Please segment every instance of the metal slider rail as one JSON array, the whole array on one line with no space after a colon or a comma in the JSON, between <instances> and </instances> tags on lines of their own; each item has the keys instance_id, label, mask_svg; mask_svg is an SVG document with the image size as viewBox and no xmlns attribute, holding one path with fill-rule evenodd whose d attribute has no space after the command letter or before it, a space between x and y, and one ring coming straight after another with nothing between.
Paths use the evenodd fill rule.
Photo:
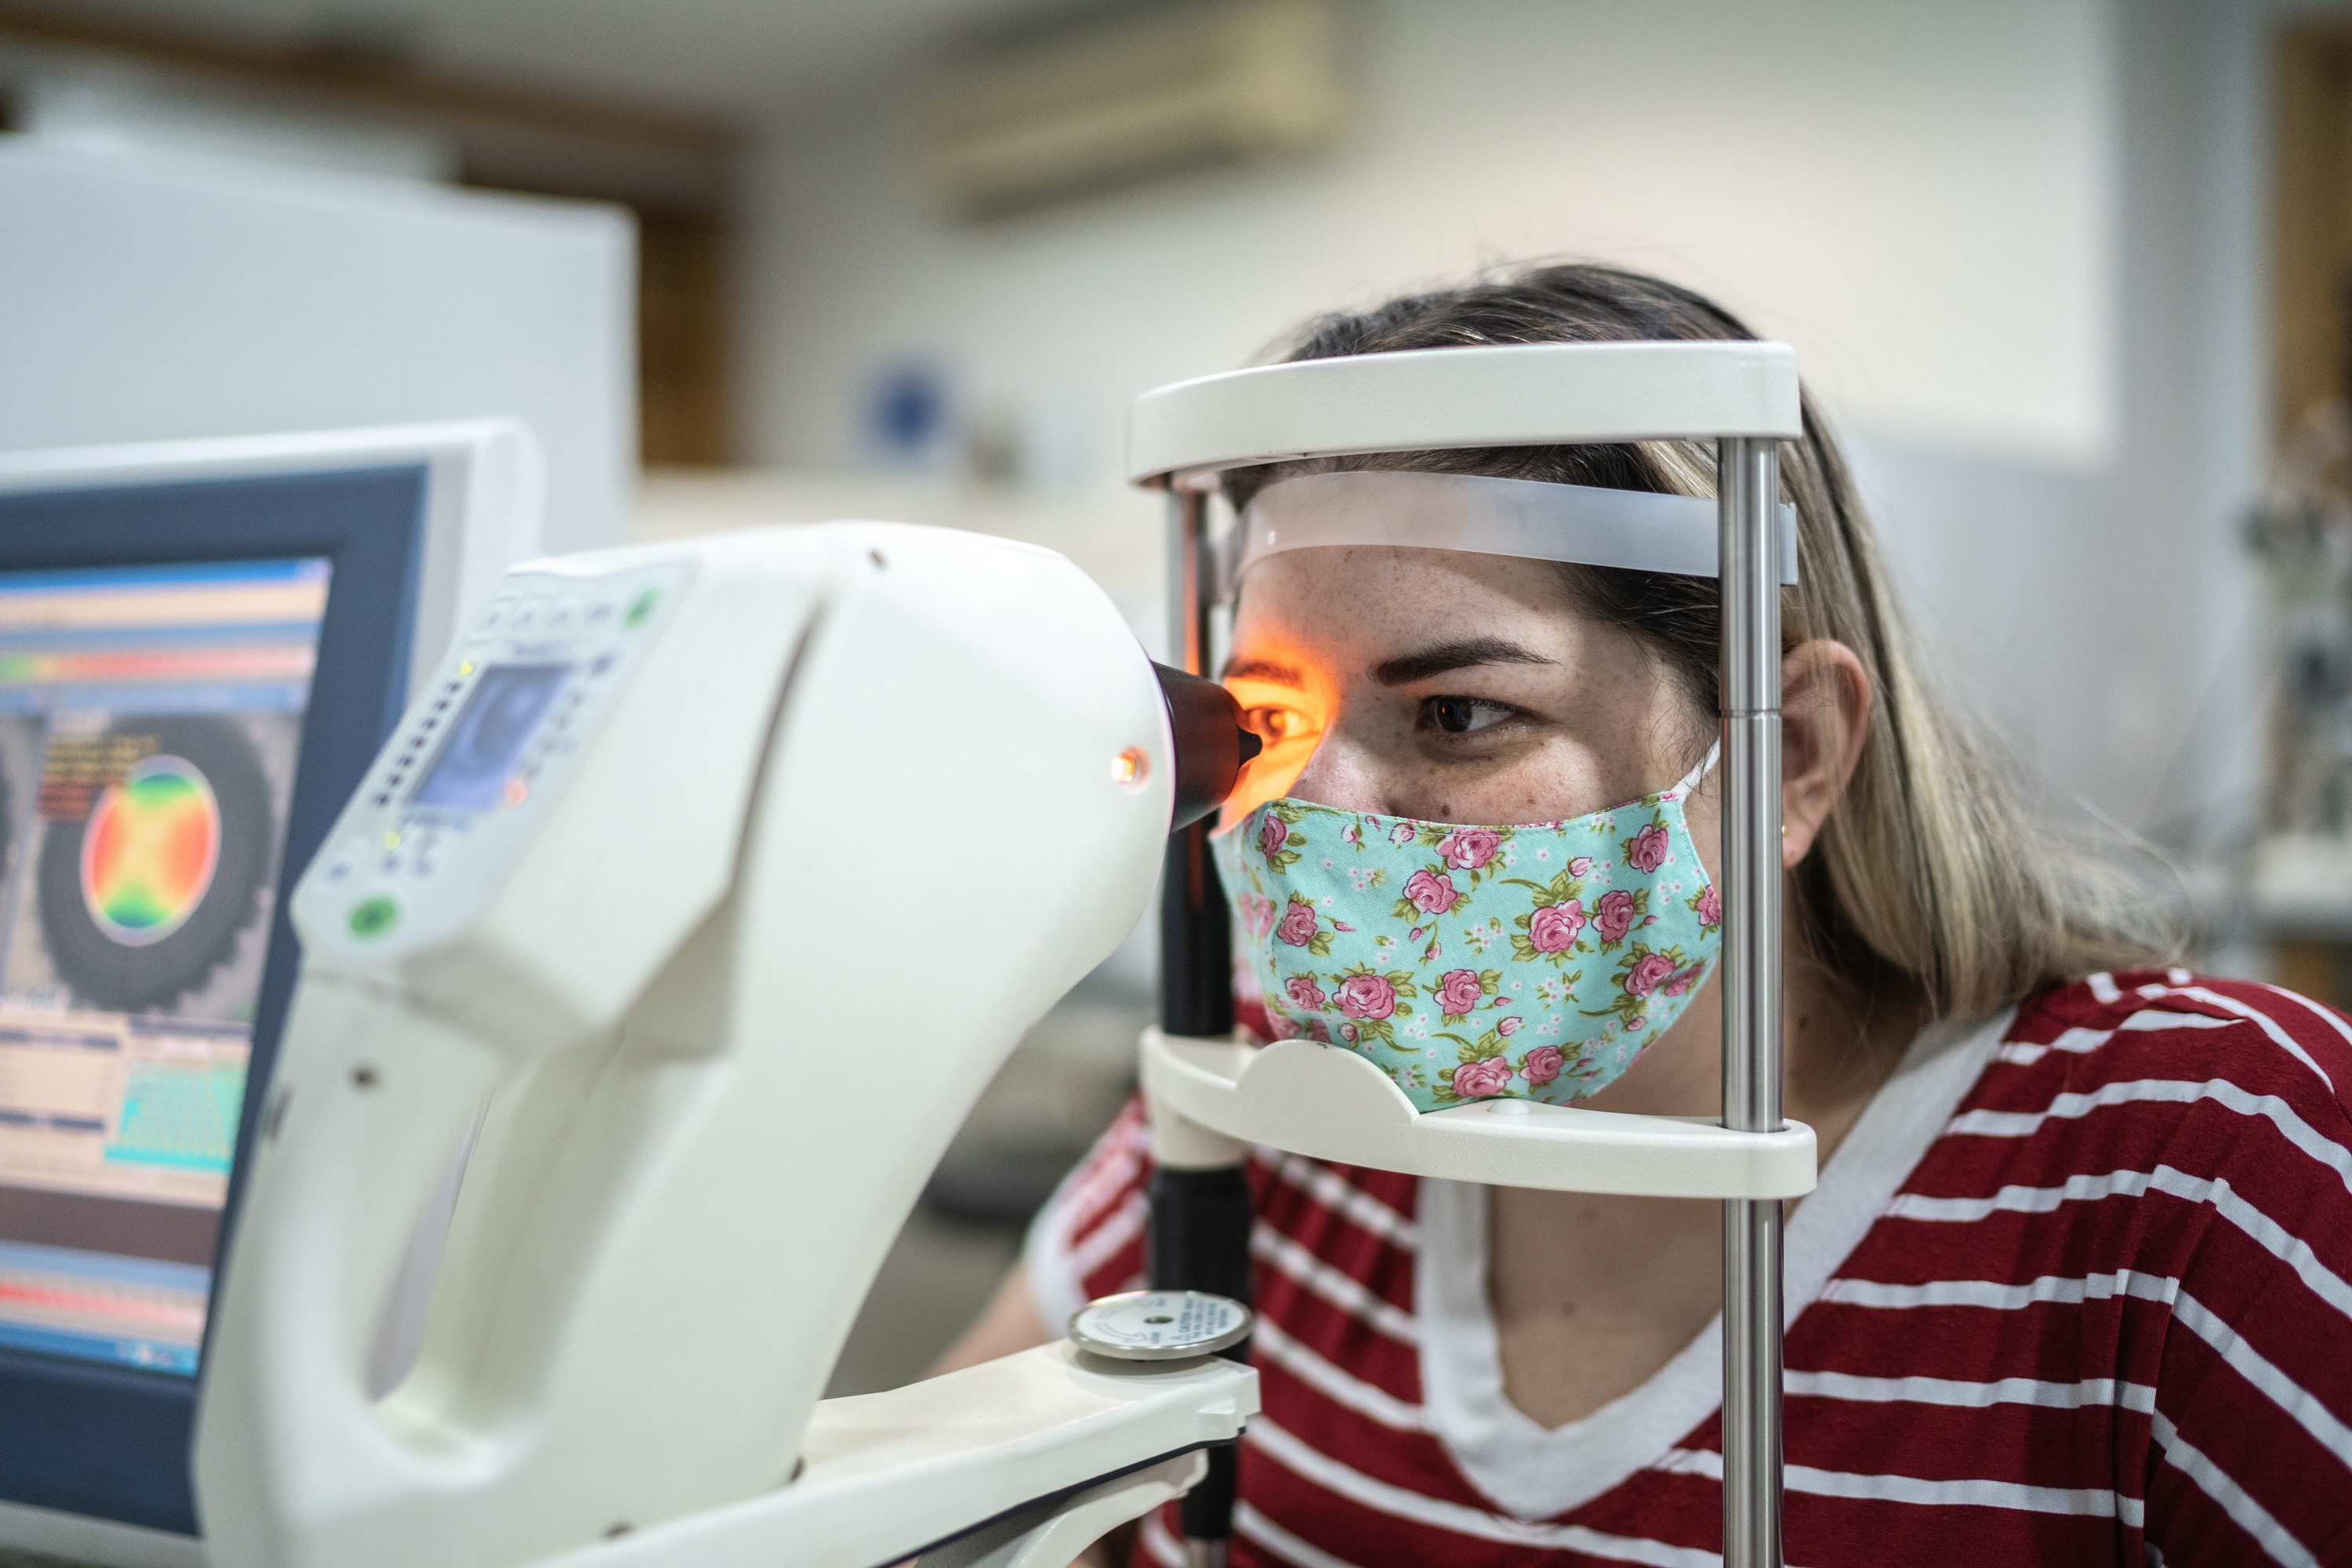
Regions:
<instances>
[{"instance_id":1,"label":"metal slider rail","mask_svg":"<svg viewBox=\"0 0 2352 1568\"><path fill-rule=\"evenodd\" d=\"M1778 487L1778 447L1769 440L1733 437L1717 442L1722 618L1721 676L1726 782L1723 821L1724 918L1722 1072L1723 1125L1739 1132L1770 1135L1782 1128L1780 588L1773 534ZM1727 1199L1723 1217L1724 1536L1727 1564L1781 1564L1782 1203L1777 1196Z\"/></svg>"},{"instance_id":2,"label":"metal slider rail","mask_svg":"<svg viewBox=\"0 0 2352 1568\"><path fill-rule=\"evenodd\" d=\"M1206 491L1224 468L1286 459L1358 453L1680 438L1715 439L1717 452L1724 765L1722 1117L1718 1125L1546 1107L1505 1116L1482 1104L1422 1116L1372 1068L1340 1049L1289 1041L1255 1053L1234 1043L1227 920L1202 823L1171 840L1162 898L1162 1024L1142 1041L1143 1075L1164 1160L1186 1180L1153 1195L1153 1269L1225 1272L1246 1264L1246 1218L1201 1201L1194 1189L1221 1163L1234 1181L1244 1139L1384 1170L1569 1190L1723 1199L1724 1548L1729 1568L1778 1568L1781 1562L1781 1203L1811 1189L1817 1170L1811 1131L1781 1116L1780 729L1777 442L1802 436L1794 353L1783 344L1720 342L1517 345L1391 353L1263 367L1166 386L1138 401L1129 430L1130 479L1171 492L1171 650L1192 673L1210 674ZM1232 1514L1230 1482L1185 1508L1186 1553L1198 1568L1222 1563ZM1205 1225L1242 1231L1218 1237L1190 1234Z\"/></svg>"}]
</instances>

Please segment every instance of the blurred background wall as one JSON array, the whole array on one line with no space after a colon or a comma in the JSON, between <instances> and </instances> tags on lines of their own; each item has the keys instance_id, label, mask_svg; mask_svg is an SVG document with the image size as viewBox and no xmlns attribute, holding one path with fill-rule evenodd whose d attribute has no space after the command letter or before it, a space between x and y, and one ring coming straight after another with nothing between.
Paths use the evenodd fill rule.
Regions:
<instances>
[{"instance_id":1,"label":"blurred background wall","mask_svg":"<svg viewBox=\"0 0 2352 1568\"><path fill-rule=\"evenodd\" d=\"M1237 364L1301 317L1506 259L1566 253L1659 269L1719 295L1764 331L1798 341L1817 387L1874 426L2016 453L2095 462L2114 437L2112 289L2116 123L2112 19L2098 0L1988 0L1964 6L1835 0L1685 0L1633 8L1591 0L1378 0L1338 14L1341 121L1321 152L979 224L956 222L922 184L919 80L845 96L762 128L749 168L754 374L747 437L769 461L835 463L856 454L854 380L880 351L948 354L979 395L1053 407L1084 447L1053 467L1115 468L1118 407L1131 389Z\"/></svg>"},{"instance_id":2,"label":"blurred background wall","mask_svg":"<svg viewBox=\"0 0 2352 1568\"><path fill-rule=\"evenodd\" d=\"M1307 316L1516 259L1558 256L1614 260L1702 288L1800 351L1815 394L1852 443L1910 592L1959 688L1993 714L2064 807L2186 847L2242 834L2253 795L2248 574L2230 521L2258 487L2269 422L2263 325L2268 72L2283 7L2264 0L1675 1L1636 8L1593 0L1327 0L1315 5L1331 112L1287 149L982 205L942 187L940 113L974 62L1033 59L1157 17L1249 6L898 0L853 9L537 0L483 9L424 0L101 0L71 7L0 4L0 84L20 131L624 203L639 224L640 435L648 465L747 466L847 500L841 480L887 476L877 500L950 513L972 503L942 486L995 485L1045 530L1092 534L1142 624L1157 594L1149 539L1118 561L1113 533L1151 530L1150 505L1118 486L1123 407L1150 385L1244 363ZM730 502L712 484L663 490L655 510L677 518ZM1181 39L1144 69L1184 70ZM735 509L793 504L773 486Z\"/></svg>"},{"instance_id":3,"label":"blurred background wall","mask_svg":"<svg viewBox=\"0 0 2352 1568\"><path fill-rule=\"evenodd\" d=\"M708 0L0 0L0 124L48 142L328 173L378 192L452 187L621 212L635 228L636 496L623 534L651 539L771 520L879 515L1011 532L1066 550L1101 579L1148 643L1161 640L1158 505L1120 483L1124 407L1150 386L1249 363L1307 317L1523 258L1588 258L1648 269L1709 292L1798 351L1812 389L1848 444L1939 671L2026 759L2052 811L2093 837L2154 840L2185 866L2210 963L2352 997L2352 858L2342 847L2273 858L2302 877L2300 902L2264 893L2263 844L2283 842L2274 784L2293 736L2337 722L2352 752L2352 658L2343 604L2309 617L2326 657L2301 664L2246 533L2283 431L2340 386L2344 331L2336 274L2352 246L2352 7L2276 0L868 0L856 6ZM1116 1105L1151 979L1148 945L1138 941L1038 1030L985 1099L845 1364L843 1387L907 1376L1010 1250L1007 1228ZM919 1327L890 1321L885 1300L944 1304ZM228 351L221 377L265 374Z\"/></svg>"},{"instance_id":4,"label":"blurred background wall","mask_svg":"<svg viewBox=\"0 0 2352 1568\"><path fill-rule=\"evenodd\" d=\"M1355 10L1344 42L1351 122L1326 153L982 224L957 221L923 190L913 135L920 81L861 90L761 129L747 165L745 443L761 460L792 468L840 468L866 455L865 415L878 366L932 363L974 421L1007 433L1015 472L1044 489L1111 489L1125 402L1150 385L1239 365L1308 315L1523 257L1588 257L1654 270L1708 291L1798 350L1817 395L1854 441L1913 595L1949 647L1952 673L2002 719L2064 800L2079 795L2137 828L2156 828L2224 785L2191 752L2188 731L2246 589L2223 514L2242 498L2257 452L2247 263L2226 237L2257 174L2249 102L2256 16L2210 5L1988 2L1962 6L1804 0L1762 6L1696 0L1639 8L1547 0L1392 1Z\"/></svg>"}]
</instances>

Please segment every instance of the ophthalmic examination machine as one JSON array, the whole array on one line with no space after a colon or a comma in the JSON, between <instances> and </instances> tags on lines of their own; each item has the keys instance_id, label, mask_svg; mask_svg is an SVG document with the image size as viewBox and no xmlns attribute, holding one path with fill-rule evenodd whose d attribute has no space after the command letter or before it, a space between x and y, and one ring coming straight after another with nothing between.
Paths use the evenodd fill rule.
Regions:
<instances>
[{"instance_id":1,"label":"ophthalmic examination machine","mask_svg":"<svg viewBox=\"0 0 2352 1568\"><path fill-rule=\"evenodd\" d=\"M885 1394L817 1397L886 1250L960 1121L1025 1027L1118 942L1143 912L1171 825L1210 808L1232 786L1246 742L1221 687L1154 668L1099 588L1057 554L972 533L843 523L545 562L512 572L402 721L296 889L292 911L306 953L203 1369L194 1459L199 1522L218 1568L884 1564L936 1547L929 1561L1059 1568L1101 1531L1182 1490L1257 1405L1255 1373L1216 1355L1246 1324L1238 1307L1198 1297L1108 1303L1082 1336ZM1007 849L1019 823L1051 826L1026 863ZM434 1198L459 1158L465 1173L442 1232ZM404 1321L421 1278L431 1284L420 1337Z\"/></svg>"},{"instance_id":2,"label":"ophthalmic examination machine","mask_svg":"<svg viewBox=\"0 0 2352 1568\"><path fill-rule=\"evenodd\" d=\"M1136 409L1129 470L1171 494L1176 671L1156 671L1101 594L1061 557L1000 540L883 524L835 524L520 567L400 727L294 895L306 958L204 1368L195 1459L200 1519L220 1568L871 1566L906 1559L1058 1568L1103 1530L1181 1494L1188 1555L1219 1563L1232 1526L1232 1447L1257 1404L1254 1373L1237 1362L1248 1283L1245 1144L1456 1180L1725 1203L1725 1560L1746 1568L1780 1563L1780 1215L1815 1182L1814 1135L1780 1114L1779 807L1777 442L1801 433L1794 356L1772 343L1636 343L1438 350L1275 366L1161 389ZM1232 787L1250 743L1213 682L1208 495L1224 468L1301 457L1668 437L1715 441L1725 619L1724 1117L1702 1121L1485 1100L1423 1114L1362 1057L1303 1039L1259 1047L1234 1034L1227 921L1202 819ZM1162 1022L1141 1043L1158 1158L1148 1250L1154 1304L1097 1303L1066 1341L885 1394L817 1398L883 1252L961 1117L1023 1029L1117 942L1146 906L1162 856ZM398 1306L431 1281L420 1344ZM433 1198L466 1162L444 1240Z\"/></svg>"}]
</instances>

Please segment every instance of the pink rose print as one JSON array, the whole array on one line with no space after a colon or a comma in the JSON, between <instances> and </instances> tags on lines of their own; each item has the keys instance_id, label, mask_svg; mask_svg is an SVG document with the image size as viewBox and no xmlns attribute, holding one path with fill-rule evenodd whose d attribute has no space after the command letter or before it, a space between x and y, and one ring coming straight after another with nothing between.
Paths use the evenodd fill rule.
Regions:
<instances>
[{"instance_id":1,"label":"pink rose print","mask_svg":"<svg viewBox=\"0 0 2352 1568\"><path fill-rule=\"evenodd\" d=\"M1288 837L1288 829L1279 817L1268 811L1261 819L1258 839L1261 853L1269 861L1275 860L1282 850Z\"/></svg>"},{"instance_id":2,"label":"pink rose print","mask_svg":"<svg viewBox=\"0 0 2352 1568\"><path fill-rule=\"evenodd\" d=\"M1497 1035L1506 1037L1516 1033L1520 1026L1521 1020L1516 1016L1506 1016L1498 1021L1496 1026Z\"/></svg>"},{"instance_id":3,"label":"pink rose print","mask_svg":"<svg viewBox=\"0 0 2352 1568\"><path fill-rule=\"evenodd\" d=\"M1390 833L1390 839L1393 847L1402 847L1412 841L1415 831L1410 823L1400 822Z\"/></svg>"},{"instance_id":4,"label":"pink rose print","mask_svg":"<svg viewBox=\"0 0 2352 1568\"><path fill-rule=\"evenodd\" d=\"M1360 846L1360 829L1358 824L1351 822L1341 828L1340 835L1342 842L1354 846Z\"/></svg>"},{"instance_id":5,"label":"pink rose print","mask_svg":"<svg viewBox=\"0 0 2352 1568\"><path fill-rule=\"evenodd\" d=\"M1506 1089L1514 1071L1507 1060L1498 1057L1461 1065L1454 1071L1452 1082L1455 1095L1465 1100L1498 1095Z\"/></svg>"},{"instance_id":6,"label":"pink rose print","mask_svg":"<svg viewBox=\"0 0 2352 1568\"><path fill-rule=\"evenodd\" d=\"M1685 994L1693 984L1700 977L1703 965L1693 964L1675 974L1662 987L1665 995L1677 997Z\"/></svg>"},{"instance_id":7,"label":"pink rose print","mask_svg":"<svg viewBox=\"0 0 2352 1568\"><path fill-rule=\"evenodd\" d=\"M1455 869L1476 870L1492 859L1500 847L1500 836L1490 828L1457 827L1448 834L1438 846L1438 851L1446 865Z\"/></svg>"},{"instance_id":8,"label":"pink rose print","mask_svg":"<svg viewBox=\"0 0 2352 1568\"><path fill-rule=\"evenodd\" d=\"M1570 899L1563 902L1537 910L1529 920L1529 942L1540 952L1560 952L1571 948L1588 921L1579 900Z\"/></svg>"},{"instance_id":9,"label":"pink rose print","mask_svg":"<svg viewBox=\"0 0 2352 1568\"><path fill-rule=\"evenodd\" d=\"M1646 873L1656 870L1666 859L1670 845L1666 831L1654 824L1642 829L1628 844L1627 862L1636 869Z\"/></svg>"},{"instance_id":10,"label":"pink rose print","mask_svg":"<svg viewBox=\"0 0 2352 1568\"><path fill-rule=\"evenodd\" d=\"M1393 988L1388 980L1375 974L1364 973L1348 977L1339 985L1338 999L1341 1009L1350 1019L1384 1020L1393 1013L1396 1000Z\"/></svg>"},{"instance_id":11,"label":"pink rose print","mask_svg":"<svg viewBox=\"0 0 2352 1568\"><path fill-rule=\"evenodd\" d=\"M1700 896L1694 909L1703 928L1715 928L1721 924L1721 904L1717 889L1711 882Z\"/></svg>"},{"instance_id":12,"label":"pink rose print","mask_svg":"<svg viewBox=\"0 0 2352 1568\"><path fill-rule=\"evenodd\" d=\"M1545 1045L1537 1047L1528 1052L1524 1062L1522 1070L1528 1086L1534 1087L1551 1082L1559 1077L1564 1064L1563 1053L1558 1046Z\"/></svg>"},{"instance_id":13,"label":"pink rose print","mask_svg":"<svg viewBox=\"0 0 2352 1568\"><path fill-rule=\"evenodd\" d=\"M1354 1024L1343 1024L1339 1026L1338 1033L1339 1039L1344 1043L1354 1044L1359 1038L1359 1031Z\"/></svg>"},{"instance_id":14,"label":"pink rose print","mask_svg":"<svg viewBox=\"0 0 2352 1568\"><path fill-rule=\"evenodd\" d=\"M1272 900L1256 894L1244 892L1238 895L1237 901L1241 911L1245 931L1253 940L1263 940L1275 925L1275 905Z\"/></svg>"},{"instance_id":15,"label":"pink rose print","mask_svg":"<svg viewBox=\"0 0 2352 1568\"><path fill-rule=\"evenodd\" d=\"M1297 1007L1310 1011L1322 1011L1327 1007L1328 996L1311 975L1294 975L1287 980L1286 988L1291 1003Z\"/></svg>"},{"instance_id":16,"label":"pink rose print","mask_svg":"<svg viewBox=\"0 0 2352 1568\"><path fill-rule=\"evenodd\" d=\"M1635 962L1623 983L1623 989L1630 994L1638 998L1650 996L1675 972L1674 962L1664 954L1652 952Z\"/></svg>"},{"instance_id":17,"label":"pink rose print","mask_svg":"<svg viewBox=\"0 0 2352 1568\"><path fill-rule=\"evenodd\" d=\"M1477 975L1467 969L1456 969L1442 975L1437 988L1443 1014L1449 1018L1465 1016L1475 1008L1483 996L1483 990Z\"/></svg>"},{"instance_id":18,"label":"pink rose print","mask_svg":"<svg viewBox=\"0 0 2352 1568\"><path fill-rule=\"evenodd\" d=\"M1297 947L1307 947L1317 934L1317 920L1311 905L1293 901L1286 908L1276 930L1276 934L1282 942Z\"/></svg>"},{"instance_id":19,"label":"pink rose print","mask_svg":"<svg viewBox=\"0 0 2352 1568\"><path fill-rule=\"evenodd\" d=\"M1622 941L1631 928L1635 911L1634 900L1631 893L1623 889L1612 889L1601 896L1595 908L1593 920L1602 938L1610 942Z\"/></svg>"},{"instance_id":20,"label":"pink rose print","mask_svg":"<svg viewBox=\"0 0 2352 1568\"><path fill-rule=\"evenodd\" d=\"M1299 1025L1277 1010L1278 999L1267 994L1265 999L1268 1005L1268 1026L1275 1038L1280 1040L1295 1037L1300 1034Z\"/></svg>"},{"instance_id":21,"label":"pink rose print","mask_svg":"<svg viewBox=\"0 0 2352 1568\"><path fill-rule=\"evenodd\" d=\"M1590 874L1593 868L1593 861L1588 857L1577 857L1569 863L1568 869L1571 876L1580 879Z\"/></svg>"},{"instance_id":22,"label":"pink rose print","mask_svg":"<svg viewBox=\"0 0 2352 1568\"><path fill-rule=\"evenodd\" d=\"M1414 873L1404 885L1405 898L1424 913L1433 915L1445 913L1458 900L1459 894L1448 876L1423 869Z\"/></svg>"}]
</instances>

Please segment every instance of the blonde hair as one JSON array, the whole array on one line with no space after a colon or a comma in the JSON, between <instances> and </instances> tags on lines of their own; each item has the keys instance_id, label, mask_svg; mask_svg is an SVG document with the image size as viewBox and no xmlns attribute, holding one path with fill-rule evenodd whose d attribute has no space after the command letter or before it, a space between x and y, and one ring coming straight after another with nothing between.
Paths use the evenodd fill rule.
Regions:
<instances>
[{"instance_id":1,"label":"blonde hair","mask_svg":"<svg viewBox=\"0 0 2352 1568\"><path fill-rule=\"evenodd\" d=\"M1915 986L1934 1015L1969 1016L1990 1011L2046 985L2105 969L2168 961L2180 945L2162 911L2117 869L2063 843L2025 811L2004 756L1928 684L1843 455L1807 398L1801 440L1782 445L1781 487L1798 516L1799 583L1782 593L1782 647L1829 639L1852 649L1868 677L1873 700L1860 759L1844 794L1790 882L1797 938L1804 955L1846 984L1878 992L1890 981ZM1698 295L1651 278L1604 267L1550 264L1312 322L1286 358L1298 359L1475 343L1752 338L1738 321ZM1560 576L1576 608L1638 636L1660 653L1700 712L1718 713L1719 599L1714 580L1566 565ZM1660 440L1623 445L1384 454L1318 466L1422 468L1713 496L1716 467L1709 443ZM1299 465L1270 465L1228 477L1234 503Z\"/></svg>"}]
</instances>

